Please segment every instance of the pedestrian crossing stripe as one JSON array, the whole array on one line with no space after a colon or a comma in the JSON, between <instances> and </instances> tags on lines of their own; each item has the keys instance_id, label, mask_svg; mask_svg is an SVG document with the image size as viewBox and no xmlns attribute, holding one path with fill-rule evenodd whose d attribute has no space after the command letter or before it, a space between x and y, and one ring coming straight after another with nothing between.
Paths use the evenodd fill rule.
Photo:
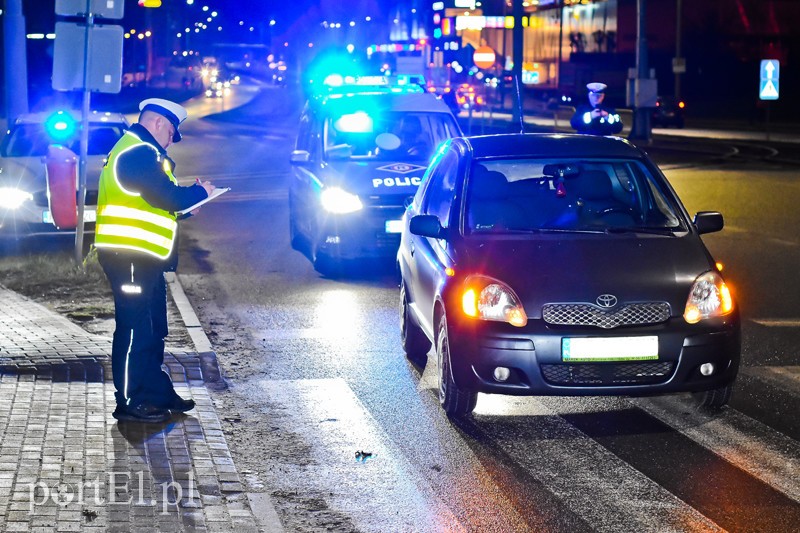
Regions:
<instances>
[{"instance_id":1,"label":"pedestrian crossing stripe","mask_svg":"<svg viewBox=\"0 0 800 533\"><path fill-rule=\"evenodd\" d=\"M762 85L760 93L760 99L765 100L776 100L779 98L779 94L777 82L773 82L770 78L766 80L762 80Z\"/></svg>"}]
</instances>

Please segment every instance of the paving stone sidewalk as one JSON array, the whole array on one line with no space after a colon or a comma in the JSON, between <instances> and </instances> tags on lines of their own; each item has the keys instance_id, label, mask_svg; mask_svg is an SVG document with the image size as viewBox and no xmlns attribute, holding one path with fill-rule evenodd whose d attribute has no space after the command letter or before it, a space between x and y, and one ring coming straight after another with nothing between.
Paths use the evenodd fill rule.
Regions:
<instances>
[{"instance_id":1,"label":"paving stone sidewalk","mask_svg":"<svg viewBox=\"0 0 800 533\"><path fill-rule=\"evenodd\" d=\"M115 404L110 362L111 338L90 334L42 305L0 286L0 531L93 531L128 532L259 531L203 378L203 365L198 354L171 350L164 357L179 395L196 400L196 409L165 424L118 423L111 415Z\"/></svg>"}]
</instances>

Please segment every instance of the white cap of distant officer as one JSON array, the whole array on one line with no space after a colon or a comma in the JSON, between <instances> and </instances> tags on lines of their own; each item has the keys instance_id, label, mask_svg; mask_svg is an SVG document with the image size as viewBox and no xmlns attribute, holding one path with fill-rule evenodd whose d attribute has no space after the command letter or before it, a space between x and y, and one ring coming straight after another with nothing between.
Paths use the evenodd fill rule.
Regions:
<instances>
[{"instance_id":1,"label":"white cap of distant officer","mask_svg":"<svg viewBox=\"0 0 800 533\"><path fill-rule=\"evenodd\" d=\"M593 82L586 85L586 86L590 93L603 93L607 87L607 85L599 82Z\"/></svg>"},{"instance_id":2,"label":"white cap of distant officer","mask_svg":"<svg viewBox=\"0 0 800 533\"><path fill-rule=\"evenodd\" d=\"M171 139L168 136L164 139L167 145L171 143L176 143L180 141L182 137L179 128L180 124L188 117L188 112L184 107L174 102L168 100L156 98L151 98L143 101L138 105L141 112L139 122L141 123L146 112L152 112L164 117L173 128ZM153 131L149 126L148 128L165 149L167 146L155 135L160 132L160 126L153 123L153 127L159 131ZM148 124L142 124L147 127Z\"/></svg>"}]
</instances>

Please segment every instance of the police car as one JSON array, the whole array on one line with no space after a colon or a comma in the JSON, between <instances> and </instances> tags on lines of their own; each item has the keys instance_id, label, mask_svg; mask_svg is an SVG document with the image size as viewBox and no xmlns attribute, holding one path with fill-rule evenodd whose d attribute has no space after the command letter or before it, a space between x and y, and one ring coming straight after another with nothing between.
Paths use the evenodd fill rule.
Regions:
<instances>
[{"instance_id":1,"label":"police car","mask_svg":"<svg viewBox=\"0 0 800 533\"><path fill-rule=\"evenodd\" d=\"M337 274L345 259L390 258L396 255L400 239L401 219L406 205L414 195L436 147L444 140L462 135L458 125L446 104L415 85L397 86L374 80L360 79L360 84L334 83L324 95L311 97L301 116L299 132L291 160L294 172L289 191L290 233L292 247L308 256L317 271L325 275Z\"/></svg>"},{"instance_id":2,"label":"police car","mask_svg":"<svg viewBox=\"0 0 800 533\"><path fill-rule=\"evenodd\" d=\"M51 211L44 160L50 145L57 144L69 149L76 154L80 154L80 111L66 111L23 114L14 121L0 144L0 240L9 239L14 240L36 235L60 233L74 233L74 229L62 231L55 226ZM85 202L84 220L88 223L87 230L93 231L99 176L108 153L130 125L125 117L118 113L92 111L89 120L87 163L87 188Z\"/></svg>"}]
</instances>

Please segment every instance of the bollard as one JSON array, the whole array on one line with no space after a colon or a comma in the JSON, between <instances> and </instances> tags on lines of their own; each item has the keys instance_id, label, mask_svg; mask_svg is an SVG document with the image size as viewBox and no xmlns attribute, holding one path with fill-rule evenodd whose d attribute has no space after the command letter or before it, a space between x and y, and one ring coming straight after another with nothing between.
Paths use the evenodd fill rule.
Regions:
<instances>
[{"instance_id":1,"label":"bollard","mask_svg":"<svg viewBox=\"0 0 800 533\"><path fill-rule=\"evenodd\" d=\"M78 157L74 152L60 145L50 145L45 160L48 204L54 225L60 230L77 228L77 201Z\"/></svg>"}]
</instances>

